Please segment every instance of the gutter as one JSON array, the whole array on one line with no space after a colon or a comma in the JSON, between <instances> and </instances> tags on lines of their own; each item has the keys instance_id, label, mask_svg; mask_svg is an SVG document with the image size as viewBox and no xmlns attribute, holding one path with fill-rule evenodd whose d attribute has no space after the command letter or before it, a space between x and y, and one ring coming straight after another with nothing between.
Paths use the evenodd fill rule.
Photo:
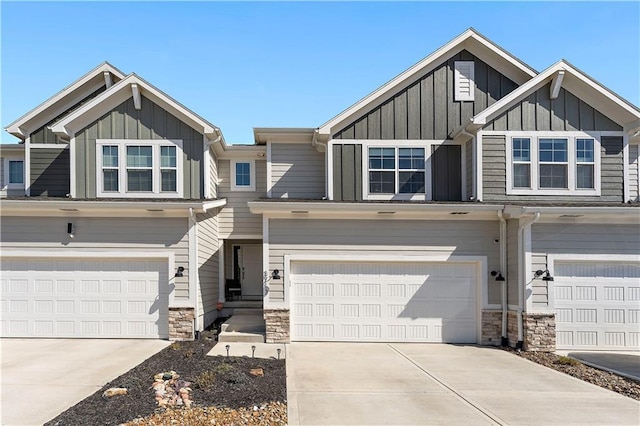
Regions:
<instances>
[{"instance_id":1,"label":"gutter","mask_svg":"<svg viewBox=\"0 0 640 426\"><path fill-rule=\"evenodd\" d=\"M518 323L518 340L516 345L516 349L522 349L523 343L523 322L522 318L524 309L524 305L527 275L526 274L526 257L524 251L524 241L525 231L533 224L539 220L541 216L541 212L535 212L532 217L525 219L519 226L518 233L519 276L522 277L521 284L519 290L519 301L517 317Z\"/></svg>"},{"instance_id":2,"label":"gutter","mask_svg":"<svg viewBox=\"0 0 640 426\"><path fill-rule=\"evenodd\" d=\"M500 271L505 279L501 284L501 302L502 306L501 343L502 346L507 346L508 342L507 329L508 303L507 291L508 279L506 256L507 256L507 225L504 217L503 210L498 210L497 213L500 224L500 233L499 237L500 239Z\"/></svg>"}]
</instances>

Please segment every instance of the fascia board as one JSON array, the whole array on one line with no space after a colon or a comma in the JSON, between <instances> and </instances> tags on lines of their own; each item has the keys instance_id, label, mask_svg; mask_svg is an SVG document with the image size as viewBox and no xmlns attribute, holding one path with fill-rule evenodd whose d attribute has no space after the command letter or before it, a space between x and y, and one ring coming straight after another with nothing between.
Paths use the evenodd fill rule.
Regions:
<instances>
[{"instance_id":1,"label":"fascia board","mask_svg":"<svg viewBox=\"0 0 640 426\"><path fill-rule=\"evenodd\" d=\"M38 210L57 209L95 209L99 210L104 209L117 209L121 208L126 209L145 210L150 209L179 210L192 208L197 209L202 208L204 203L212 203L221 202L224 200L218 200L206 202L192 202L188 201L184 202L169 202L163 203L155 201L151 202L139 201L101 201L97 200L93 201L67 200L62 201L52 200L35 200L23 199L19 200L7 199L2 200L2 213L4 214L13 209L21 209L26 208Z\"/></svg>"},{"instance_id":2,"label":"fascia board","mask_svg":"<svg viewBox=\"0 0 640 426\"><path fill-rule=\"evenodd\" d=\"M503 212L511 218L515 218L536 213L547 214L559 214L594 215L606 215L618 217L622 216L637 217L640 221L640 207L595 207L582 206L578 207L566 206L520 206L506 205Z\"/></svg>"},{"instance_id":3,"label":"fascia board","mask_svg":"<svg viewBox=\"0 0 640 426\"><path fill-rule=\"evenodd\" d=\"M341 124L345 122L350 118L370 108L372 104L388 95L393 91L397 91L409 86L418 76L428 73L446 59L464 49L476 50L473 46L482 46L523 73L523 78L518 79L517 83L522 83L525 78L532 78L537 75L536 71L499 47L471 28L460 35L379 88L319 127L319 134L329 135ZM514 74L508 71L508 67L501 68L504 73Z\"/></svg>"},{"instance_id":4,"label":"fascia board","mask_svg":"<svg viewBox=\"0 0 640 426\"><path fill-rule=\"evenodd\" d=\"M311 142L313 134L316 130L315 128L254 128L253 130L255 143L278 142L291 142L296 143Z\"/></svg>"},{"instance_id":5,"label":"fascia board","mask_svg":"<svg viewBox=\"0 0 640 426\"><path fill-rule=\"evenodd\" d=\"M81 99L104 84L104 72L107 71L113 74L120 79L123 79L125 76L122 72L107 62L104 62L81 77L36 107L5 127L6 131L17 136L19 135L26 136L30 131L23 129L27 122L32 121L52 107L56 104L61 102L64 98L68 97L81 87L89 82L93 79L99 78L101 83L96 87L92 86L92 90L88 90L79 98ZM46 122L51 118L46 118L40 121Z\"/></svg>"}]
</instances>

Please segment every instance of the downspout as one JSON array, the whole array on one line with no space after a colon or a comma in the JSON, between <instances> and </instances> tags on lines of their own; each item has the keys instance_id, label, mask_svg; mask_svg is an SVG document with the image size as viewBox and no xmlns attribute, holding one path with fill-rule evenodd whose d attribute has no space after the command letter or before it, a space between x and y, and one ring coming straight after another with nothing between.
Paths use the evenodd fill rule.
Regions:
<instances>
[{"instance_id":1,"label":"downspout","mask_svg":"<svg viewBox=\"0 0 640 426\"><path fill-rule=\"evenodd\" d=\"M506 347L508 343L507 330L507 323L508 307L507 288L508 278L506 257L507 255L507 226L503 211L504 209L496 211L500 222L500 234L499 238L500 246L500 271L505 279L501 284L502 321L501 334L501 345Z\"/></svg>"},{"instance_id":2,"label":"downspout","mask_svg":"<svg viewBox=\"0 0 640 426\"><path fill-rule=\"evenodd\" d=\"M518 245L519 261L521 262L519 270L519 276L522 277L519 294L519 301L517 318L518 324L518 341L516 345L516 349L522 349L523 343L523 321L522 317L524 309L525 292L526 288L525 283L527 278L525 274L526 270L526 257L524 251L524 230L540 219L540 212L536 212L533 216L519 225L518 232Z\"/></svg>"},{"instance_id":3,"label":"downspout","mask_svg":"<svg viewBox=\"0 0 640 426\"><path fill-rule=\"evenodd\" d=\"M188 280L189 286L189 299L194 309L194 336L196 339L200 331L198 330L199 320L198 291L199 284L197 262L198 255L197 250L198 245L197 238L197 221L196 214L193 208L189 208L189 217L188 221L189 227L189 259L188 263L189 267L189 276Z\"/></svg>"}]
</instances>

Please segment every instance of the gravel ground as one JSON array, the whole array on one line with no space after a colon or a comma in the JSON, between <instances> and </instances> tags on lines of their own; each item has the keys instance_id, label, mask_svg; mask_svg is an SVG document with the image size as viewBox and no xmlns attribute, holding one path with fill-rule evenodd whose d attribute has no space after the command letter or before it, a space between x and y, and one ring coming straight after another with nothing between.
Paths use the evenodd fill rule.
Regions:
<instances>
[{"instance_id":1,"label":"gravel ground","mask_svg":"<svg viewBox=\"0 0 640 426\"><path fill-rule=\"evenodd\" d=\"M271 360L243 357L211 357L206 355L216 342L211 335L204 333L199 341L174 343L121 376L106 384L103 388L50 421L45 425L119 425L125 423L132 425L153 425L170 424L193 425L210 424L223 425L287 425L286 392L286 372L284 360ZM155 374L175 371L181 379L190 383L192 408L186 409L182 407L158 408L152 387ZM127 388L127 394L104 398L103 391L115 387ZM254 373L260 368L263 375Z\"/></svg>"},{"instance_id":2,"label":"gravel ground","mask_svg":"<svg viewBox=\"0 0 640 426\"><path fill-rule=\"evenodd\" d=\"M517 352L509 348L504 349L515 354L521 357L572 376L582 380L610 390L634 399L640 400L640 382L605 371L588 366L574 359L552 353L538 352Z\"/></svg>"}]
</instances>

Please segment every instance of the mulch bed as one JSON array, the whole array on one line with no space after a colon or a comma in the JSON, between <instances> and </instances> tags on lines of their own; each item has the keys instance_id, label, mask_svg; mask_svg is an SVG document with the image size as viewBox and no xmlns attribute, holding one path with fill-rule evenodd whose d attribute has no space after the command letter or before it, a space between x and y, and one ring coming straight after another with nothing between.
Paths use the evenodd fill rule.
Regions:
<instances>
[{"instance_id":1,"label":"mulch bed","mask_svg":"<svg viewBox=\"0 0 640 426\"><path fill-rule=\"evenodd\" d=\"M575 359L557 355L553 353L541 352L518 352L510 348L502 348L526 359L572 376L584 381L588 382L623 395L640 401L640 382L586 365Z\"/></svg>"},{"instance_id":2,"label":"mulch bed","mask_svg":"<svg viewBox=\"0 0 640 426\"><path fill-rule=\"evenodd\" d=\"M286 372L284 360L271 360L243 357L214 357L206 355L216 343L212 334L203 333L200 339L192 342L176 342L121 376L108 383L101 389L50 421L45 425L117 425L136 420L135 424L165 424L178 419L178 424L213 424L210 419L216 419L216 424L286 424ZM182 407L168 408L158 408L152 387L156 374L175 370L181 379L190 382L192 407L189 411ZM103 391L115 387L127 388L127 395L117 395L109 398L103 397ZM253 369L262 369L264 375L254 375L249 372Z\"/></svg>"}]
</instances>

